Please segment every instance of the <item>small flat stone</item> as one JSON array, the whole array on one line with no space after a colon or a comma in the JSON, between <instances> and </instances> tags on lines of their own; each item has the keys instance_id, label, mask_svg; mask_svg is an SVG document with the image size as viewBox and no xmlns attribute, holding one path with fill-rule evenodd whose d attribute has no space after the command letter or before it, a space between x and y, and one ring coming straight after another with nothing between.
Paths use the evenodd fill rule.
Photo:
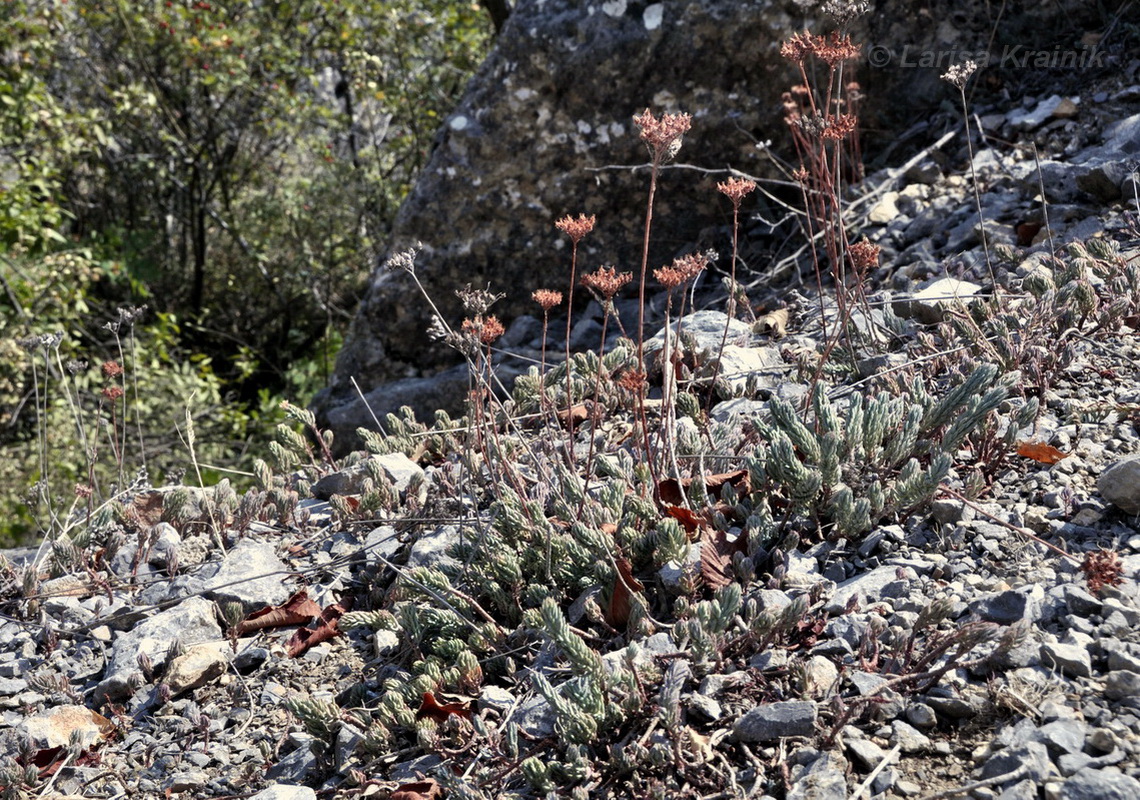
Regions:
<instances>
[{"instance_id":1,"label":"small flat stone","mask_svg":"<svg viewBox=\"0 0 1140 800\"><path fill-rule=\"evenodd\" d=\"M733 729L735 735L740 741L755 742L769 741L789 736L811 736L815 731L818 710L815 703L808 701L783 701L760 705L750 710L735 722Z\"/></svg>"},{"instance_id":2,"label":"small flat stone","mask_svg":"<svg viewBox=\"0 0 1140 800\"><path fill-rule=\"evenodd\" d=\"M1091 677L1092 672L1091 659L1087 648L1077 645L1054 643L1042 643L1040 650L1040 656L1042 664L1047 667L1054 667L1070 677Z\"/></svg>"}]
</instances>

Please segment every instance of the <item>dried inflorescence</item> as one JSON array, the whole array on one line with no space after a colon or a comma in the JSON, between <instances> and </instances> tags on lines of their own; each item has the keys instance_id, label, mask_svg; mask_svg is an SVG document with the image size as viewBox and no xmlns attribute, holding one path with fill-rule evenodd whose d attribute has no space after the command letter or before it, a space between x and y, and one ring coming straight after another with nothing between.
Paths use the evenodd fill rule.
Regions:
<instances>
[{"instance_id":1,"label":"dried inflorescence","mask_svg":"<svg viewBox=\"0 0 1140 800\"><path fill-rule=\"evenodd\" d=\"M549 312L552 308L560 304L563 296L561 292L545 289L540 289L532 292L532 297L545 312Z\"/></svg>"},{"instance_id":2,"label":"dried inflorescence","mask_svg":"<svg viewBox=\"0 0 1140 800\"><path fill-rule=\"evenodd\" d=\"M640 137L646 144L655 162L660 163L668 160L675 156L681 146L683 135L691 128L691 116L686 113L672 114L664 113L660 119L655 118L650 110L646 109L642 114L634 116L633 121L641 131Z\"/></svg>"},{"instance_id":3,"label":"dried inflorescence","mask_svg":"<svg viewBox=\"0 0 1140 800\"><path fill-rule=\"evenodd\" d=\"M572 240L575 245L579 243L585 236L593 230L596 222L596 215L587 216L580 213L576 219L568 215L555 221L555 227L564 233Z\"/></svg>"},{"instance_id":4,"label":"dried inflorescence","mask_svg":"<svg viewBox=\"0 0 1140 800\"><path fill-rule=\"evenodd\" d=\"M967 60L963 64L951 66L947 72L940 77L951 84L962 90L969 79L977 69L978 65L972 60Z\"/></svg>"},{"instance_id":5,"label":"dried inflorescence","mask_svg":"<svg viewBox=\"0 0 1140 800\"><path fill-rule=\"evenodd\" d=\"M1094 594L1098 594L1106 586L1115 586L1120 583L1123 570L1123 566L1118 552L1114 550L1101 550L1090 551L1086 556L1080 568L1085 575L1089 590Z\"/></svg>"},{"instance_id":6,"label":"dried inflorescence","mask_svg":"<svg viewBox=\"0 0 1140 800\"><path fill-rule=\"evenodd\" d=\"M848 252L854 267L860 272L873 268L878 266L881 247L865 239L852 244L848 249Z\"/></svg>"},{"instance_id":7,"label":"dried inflorescence","mask_svg":"<svg viewBox=\"0 0 1140 800\"><path fill-rule=\"evenodd\" d=\"M462 331L465 336L489 346L501 336L506 330L496 316L491 316L486 318L478 317L474 319L464 319L462 323Z\"/></svg>"},{"instance_id":8,"label":"dried inflorescence","mask_svg":"<svg viewBox=\"0 0 1140 800\"><path fill-rule=\"evenodd\" d=\"M858 120L856 116L849 114L839 114L837 115L827 115L825 122L825 126L820 134L823 139L837 141L846 138L856 131L858 124Z\"/></svg>"},{"instance_id":9,"label":"dried inflorescence","mask_svg":"<svg viewBox=\"0 0 1140 800\"><path fill-rule=\"evenodd\" d=\"M813 55L832 66L844 61L858 58L860 51L860 47L854 44L849 36L833 32L829 35L814 35L807 31L794 35L781 46L781 56L800 65L808 55Z\"/></svg>"},{"instance_id":10,"label":"dried inflorescence","mask_svg":"<svg viewBox=\"0 0 1140 800\"><path fill-rule=\"evenodd\" d=\"M676 258L671 265L654 270L654 276L664 287L672 289L697 276L708 264L712 257L711 253L695 253Z\"/></svg>"},{"instance_id":11,"label":"dried inflorescence","mask_svg":"<svg viewBox=\"0 0 1140 800\"><path fill-rule=\"evenodd\" d=\"M733 177L724 182L718 182L716 186L717 190L729 198L735 205L739 205L743 198L756 189L756 183L750 180L740 179Z\"/></svg>"},{"instance_id":12,"label":"dried inflorescence","mask_svg":"<svg viewBox=\"0 0 1140 800\"><path fill-rule=\"evenodd\" d=\"M611 300L616 293L632 279L632 272L617 273L614 266L603 266L594 272L583 276L581 280L583 285L595 292L606 300Z\"/></svg>"}]
</instances>

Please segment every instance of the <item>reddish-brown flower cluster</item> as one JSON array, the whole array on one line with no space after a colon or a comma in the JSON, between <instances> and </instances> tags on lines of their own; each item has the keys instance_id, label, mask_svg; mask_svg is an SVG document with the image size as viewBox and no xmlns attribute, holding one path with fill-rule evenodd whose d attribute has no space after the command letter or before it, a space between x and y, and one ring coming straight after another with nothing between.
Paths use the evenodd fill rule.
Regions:
<instances>
[{"instance_id":1,"label":"reddish-brown flower cluster","mask_svg":"<svg viewBox=\"0 0 1140 800\"><path fill-rule=\"evenodd\" d=\"M568 215L556 221L555 226L569 237L576 244L589 233L593 230L596 220L596 215L591 215L588 217L583 214L579 214L577 220Z\"/></svg>"},{"instance_id":2,"label":"reddish-brown flower cluster","mask_svg":"<svg viewBox=\"0 0 1140 800\"><path fill-rule=\"evenodd\" d=\"M847 137L856 130L858 123L858 119L854 115L848 114L839 114L827 116L826 125L821 133L822 139L837 141Z\"/></svg>"},{"instance_id":3,"label":"reddish-brown flower cluster","mask_svg":"<svg viewBox=\"0 0 1140 800\"><path fill-rule=\"evenodd\" d=\"M500 321L494 315L486 318L464 319L462 326L463 334L488 346L498 339L506 331Z\"/></svg>"},{"instance_id":4,"label":"reddish-brown flower cluster","mask_svg":"<svg viewBox=\"0 0 1140 800\"><path fill-rule=\"evenodd\" d=\"M691 128L691 116L686 113L672 114L664 113L660 119L655 118L648 108L642 114L634 116L633 121L641 130L640 138L645 142L655 161L666 160L673 157L680 148L683 135Z\"/></svg>"},{"instance_id":5,"label":"reddish-brown flower cluster","mask_svg":"<svg viewBox=\"0 0 1140 800\"><path fill-rule=\"evenodd\" d=\"M618 291L632 279L632 272L617 273L613 266L601 267L593 273L584 275L581 280L582 284L607 300L611 300Z\"/></svg>"},{"instance_id":6,"label":"reddish-brown flower cluster","mask_svg":"<svg viewBox=\"0 0 1140 800\"><path fill-rule=\"evenodd\" d=\"M85 499L91 497L93 493L93 490L91 486L87 484L76 483L74 486L74 492L76 497Z\"/></svg>"},{"instance_id":7,"label":"reddish-brown flower cluster","mask_svg":"<svg viewBox=\"0 0 1140 800\"><path fill-rule=\"evenodd\" d=\"M123 389L119 386L107 386L102 391L102 396L107 400L113 402L122 397L124 393Z\"/></svg>"},{"instance_id":8,"label":"reddish-brown flower cluster","mask_svg":"<svg viewBox=\"0 0 1140 800\"><path fill-rule=\"evenodd\" d=\"M540 289L532 292L532 297L540 306L546 312L548 312L554 307L560 304L563 296L561 292L545 289Z\"/></svg>"},{"instance_id":9,"label":"reddish-brown flower cluster","mask_svg":"<svg viewBox=\"0 0 1140 800\"><path fill-rule=\"evenodd\" d=\"M1117 586L1121 581L1123 567L1119 555L1115 550L1101 550L1088 551L1080 568L1084 572L1090 593L1097 594L1106 586Z\"/></svg>"},{"instance_id":10,"label":"reddish-brown flower cluster","mask_svg":"<svg viewBox=\"0 0 1140 800\"><path fill-rule=\"evenodd\" d=\"M101 366L101 370L104 377L108 379L112 379L118 377L123 374L123 369L117 362L111 361L106 361Z\"/></svg>"},{"instance_id":11,"label":"reddish-brown flower cluster","mask_svg":"<svg viewBox=\"0 0 1140 800\"><path fill-rule=\"evenodd\" d=\"M791 173L791 177L796 181L802 184L807 184L810 178L810 174L807 169L801 166Z\"/></svg>"},{"instance_id":12,"label":"reddish-brown flower cluster","mask_svg":"<svg viewBox=\"0 0 1140 800\"><path fill-rule=\"evenodd\" d=\"M676 258L671 265L654 270L654 275L659 282L668 289L672 289L697 276L708 264L708 255L695 253Z\"/></svg>"},{"instance_id":13,"label":"reddish-brown flower cluster","mask_svg":"<svg viewBox=\"0 0 1140 800\"><path fill-rule=\"evenodd\" d=\"M802 34L796 33L782 45L780 50L781 56L795 63L802 62L806 56L812 51L812 35L806 31Z\"/></svg>"},{"instance_id":14,"label":"reddish-brown flower cluster","mask_svg":"<svg viewBox=\"0 0 1140 800\"><path fill-rule=\"evenodd\" d=\"M860 47L854 44L849 35L840 36L837 31L833 31L827 38L820 36L816 37L815 55L832 67L840 62L858 58L860 51Z\"/></svg>"},{"instance_id":15,"label":"reddish-brown flower cluster","mask_svg":"<svg viewBox=\"0 0 1140 800\"><path fill-rule=\"evenodd\" d=\"M620 388L632 393L640 392L646 380L646 373L638 370L627 370L623 371L617 383Z\"/></svg>"},{"instance_id":16,"label":"reddish-brown flower cluster","mask_svg":"<svg viewBox=\"0 0 1140 800\"><path fill-rule=\"evenodd\" d=\"M735 205L739 205L743 198L756 189L756 184L750 180L731 178L727 181L722 183L716 183L717 190L728 197Z\"/></svg>"},{"instance_id":17,"label":"reddish-brown flower cluster","mask_svg":"<svg viewBox=\"0 0 1140 800\"><path fill-rule=\"evenodd\" d=\"M853 265L859 273L878 266L881 247L872 243L865 238L850 245L848 251Z\"/></svg>"},{"instance_id":18,"label":"reddish-brown flower cluster","mask_svg":"<svg viewBox=\"0 0 1140 800\"><path fill-rule=\"evenodd\" d=\"M852 42L849 36L842 36L836 31L827 36L816 35L806 32L794 35L781 46L781 56L795 63L802 63L807 55L814 55L833 67L843 60L850 60L858 57L860 48Z\"/></svg>"}]
</instances>

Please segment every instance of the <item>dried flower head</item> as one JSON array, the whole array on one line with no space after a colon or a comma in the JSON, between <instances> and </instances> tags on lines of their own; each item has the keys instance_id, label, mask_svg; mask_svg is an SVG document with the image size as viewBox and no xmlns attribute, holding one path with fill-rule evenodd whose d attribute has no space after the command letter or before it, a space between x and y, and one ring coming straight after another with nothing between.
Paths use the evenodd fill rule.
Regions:
<instances>
[{"instance_id":1,"label":"dried flower head","mask_svg":"<svg viewBox=\"0 0 1140 800\"><path fill-rule=\"evenodd\" d=\"M691 117L688 113L672 114L664 113L660 119L655 118L648 108L642 114L634 116L633 121L641 131L640 137L646 144L649 151L655 162L659 163L673 158L681 147L683 135L691 128Z\"/></svg>"},{"instance_id":2,"label":"dried flower head","mask_svg":"<svg viewBox=\"0 0 1140 800\"><path fill-rule=\"evenodd\" d=\"M81 373L86 370L88 366L88 362L81 360L76 360L72 359L67 361L65 365L66 371L71 375L76 375Z\"/></svg>"},{"instance_id":3,"label":"dried flower head","mask_svg":"<svg viewBox=\"0 0 1140 800\"><path fill-rule=\"evenodd\" d=\"M621 373L617 383L620 388L631 393L636 393L641 391L645 383L646 377L646 373L642 371L627 369Z\"/></svg>"},{"instance_id":4,"label":"dried flower head","mask_svg":"<svg viewBox=\"0 0 1140 800\"><path fill-rule=\"evenodd\" d=\"M859 273L878 266L881 247L872 243L865 238L850 245L848 251L853 265Z\"/></svg>"},{"instance_id":5,"label":"dried flower head","mask_svg":"<svg viewBox=\"0 0 1140 800\"><path fill-rule=\"evenodd\" d=\"M547 289L540 289L532 292L532 297L540 306L546 312L548 312L554 307L560 304L563 296L561 292Z\"/></svg>"},{"instance_id":6,"label":"dried flower head","mask_svg":"<svg viewBox=\"0 0 1140 800\"><path fill-rule=\"evenodd\" d=\"M456 294L462 302L466 313L472 314L477 316L485 314L492 304L503 298L505 294L496 294L487 289L473 289L468 283L463 289L456 290Z\"/></svg>"},{"instance_id":7,"label":"dried flower head","mask_svg":"<svg viewBox=\"0 0 1140 800\"><path fill-rule=\"evenodd\" d=\"M969 79L977 69L977 63L972 60L967 60L963 64L951 66L946 73L941 76L941 79L945 80L962 90Z\"/></svg>"},{"instance_id":8,"label":"dried flower head","mask_svg":"<svg viewBox=\"0 0 1140 800\"><path fill-rule=\"evenodd\" d=\"M464 335L472 339L476 339L483 344L489 346L505 332L503 325L494 315L486 318L478 317L474 319L464 319L461 329Z\"/></svg>"},{"instance_id":9,"label":"dried flower head","mask_svg":"<svg viewBox=\"0 0 1140 800\"><path fill-rule=\"evenodd\" d=\"M105 387L101 392L104 399L113 402L117 400L123 396L124 392L121 386L113 386Z\"/></svg>"},{"instance_id":10,"label":"dried flower head","mask_svg":"<svg viewBox=\"0 0 1140 800\"><path fill-rule=\"evenodd\" d=\"M101 366L101 370L104 377L108 379L113 379L123 375L123 369L117 362L111 361L106 361Z\"/></svg>"},{"instance_id":11,"label":"dried flower head","mask_svg":"<svg viewBox=\"0 0 1140 800\"><path fill-rule=\"evenodd\" d=\"M739 205L743 198L756 189L756 183L750 180L740 179L733 177L727 181L716 185L717 190L729 198L735 205Z\"/></svg>"},{"instance_id":12,"label":"dried flower head","mask_svg":"<svg viewBox=\"0 0 1140 800\"><path fill-rule=\"evenodd\" d=\"M603 266L594 272L583 276L580 282L606 300L610 300L621 288L632 280L632 272L617 273L614 266Z\"/></svg>"},{"instance_id":13,"label":"dried flower head","mask_svg":"<svg viewBox=\"0 0 1140 800\"><path fill-rule=\"evenodd\" d=\"M858 123L858 119L854 115L848 114L840 114L836 115L829 115L826 119L826 125L821 133L821 137L826 140L838 141L847 137L856 130Z\"/></svg>"},{"instance_id":14,"label":"dried flower head","mask_svg":"<svg viewBox=\"0 0 1140 800\"><path fill-rule=\"evenodd\" d=\"M807 184L810 178L810 174L806 168L800 167L795 170L791 173L791 177L796 181L802 184Z\"/></svg>"},{"instance_id":15,"label":"dried flower head","mask_svg":"<svg viewBox=\"0 0 1140 800\"><path fill-rule=\"evenodd\" d=\"M1123 567L1118 551L1101 549L1088 552L1080 568L1084 572L1090 593L1097 594L1106 586L1117 586L1121 581L1121 576L1123 572Z\"/></svg>"},{"instance_id":16,"label":"dried flower head","mask_svg":"<svg viewBox=\"0 0 1140 800\"><path fill-rule=\"evenodd\" d=\"M841 36L837 31L833 31L828 37L816 36L814 43L814 51L815 55L830 66L834 67L841 62L858 58L860 51L860 47L854 44L848 35Z\"/></svg>"},{"instance_id":17,"label":"dried flower head","mask_svg":"<svg viewBox=\"0 0 1140 800\"><path fill-rule=\"evenodd\" d=\"M812 52L813 48L813 36L806 30L803 34L796 33L782 45L780 50L781 56L795 63L802 63L806 55Z\"/></svg>"},{"instance_id":18,"label":"dried flower head","mask_svg":"<svg viewBox=\"0 0 1140 800\"><path fill-rule=\"evenodd\" d=\"M826 0L821 7L824 13L829 15L842 25L849 23L857 17L866 13L869 8L869 0Z\"/></svg>"},{"instance_id":19,"label":"dried flower head","mask_svg":"<svg viewBox=\"0 0 1140 800\"><path fill-rule=\"evenodd\" d=\"M579 214L577 219L568 215L556 221L555 226L569 237L576 244L589 233L593 230L596 220L596 215L591 215L588 217L583 214Z\"/></svg>"},{"instance_id":20,"label":"dried flower head","mask_svg":"<svg viewBox=\"0 0 1140 800\"><path fill-rule=\"evenodd\" d=\"M680 285L684 282L685 278L681 271L671 266L666 266L654 270L653 274L657 281L668 289L673 289Z\"/></svg>"},{"instance_id":21,"label":"dried flower head","mask_svg":"<svg viewBox=\"0 0 1140 800\"><path fill-rule=\"evenodd\" d=\"M416 256L423 247L423 243L417 242L411 247L395 253L388 258L383 265L385 270L391 271L399 269L409 273L414 273Z\"/></svg>"}]
</instances>

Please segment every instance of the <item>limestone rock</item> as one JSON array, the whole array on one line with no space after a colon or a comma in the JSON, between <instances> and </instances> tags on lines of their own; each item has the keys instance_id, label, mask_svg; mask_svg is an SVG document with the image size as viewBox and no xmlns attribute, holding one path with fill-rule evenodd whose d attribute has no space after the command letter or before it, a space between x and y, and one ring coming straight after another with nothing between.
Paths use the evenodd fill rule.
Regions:
<instances>
[{"instance_id":1,"label":"limestone rock","mask_svg":"<svg viewBox=\"0 0 1140 800\"><path fill-rule=\"evenodd\" d=\"M1102 473L1097 483L1097 488L1104 499L1129 514L1140 514L1140 456L1133 456L1116 462Z\"/></svg>"}]
</instances>

